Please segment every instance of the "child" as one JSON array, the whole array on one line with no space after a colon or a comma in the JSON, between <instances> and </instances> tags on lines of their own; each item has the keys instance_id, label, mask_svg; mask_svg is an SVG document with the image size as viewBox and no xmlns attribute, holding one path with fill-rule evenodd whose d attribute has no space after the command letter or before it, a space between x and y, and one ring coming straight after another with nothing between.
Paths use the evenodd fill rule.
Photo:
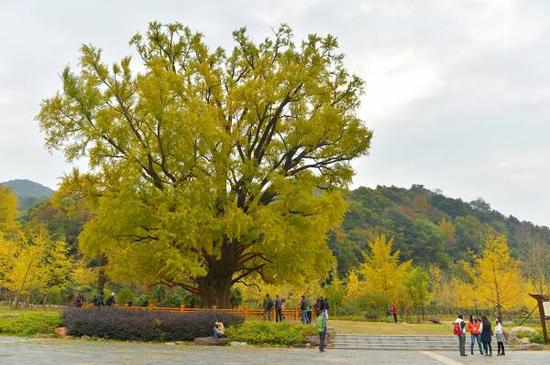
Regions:
<instances>
[{"instance_id":1,"label":"child","mask_svg":"<svg viewBox=\"0 0 550 365\"><path fill-rule=\"evenodd\" d=\"M495 334L497 342L498 350L497 356L503 356L505 355L504 344L504 339L505 341L504 335L504 331L503 331L501 319L498 316L496 320Z\"/></svg>"}]
</instances>

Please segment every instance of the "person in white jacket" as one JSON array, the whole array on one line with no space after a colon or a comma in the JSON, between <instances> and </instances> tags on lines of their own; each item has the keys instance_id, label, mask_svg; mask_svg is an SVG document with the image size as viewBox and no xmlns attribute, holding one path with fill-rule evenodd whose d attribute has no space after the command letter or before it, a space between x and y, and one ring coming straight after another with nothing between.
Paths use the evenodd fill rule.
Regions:
<instances>
[{"instance_id":1,"label":"person in white jacket","mask_svg":"<svg viewBox=\"0 0 550 365\"><path fill-rule=\"evenodd\" d=\"M504 331L503 331L501 319L497 316L496 322L495 333L498 349L497 357L498 356L503 356L505 355L504 344L505 339L504 335Z\"/></svg>"},{"instance_id":2,"label":"person in white jacket","mask_svg":"<svg viewBox=\"0 0 550 365\"><path fill-rule=\"evenodd\" d=\"M455 320L454 331L453 329L454 334L458 336L459 342L459 351L461 356L467 356L465 349L466 341L466 325L463 319L463 315L458 315L457 319Z\"/></svg>"}]
</instances>

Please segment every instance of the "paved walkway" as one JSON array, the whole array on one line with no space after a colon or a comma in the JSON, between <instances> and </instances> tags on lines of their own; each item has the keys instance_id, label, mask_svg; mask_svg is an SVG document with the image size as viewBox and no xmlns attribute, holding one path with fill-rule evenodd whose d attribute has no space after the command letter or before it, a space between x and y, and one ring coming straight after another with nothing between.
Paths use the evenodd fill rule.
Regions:
<instances>
[{"instance_id":1,"label":"paved walkway","mask_svg":"<svg viewBox=\"0 0 550 365\"><path fill-rule=\"evenodd\" d=\"M550 364L550 352L509 352L505 358L499 357L486 358L478 355L461 358L452 352L378 351L350 350L330 350L324 354L312 349L260 348L252 347L202 347L190 345L151 344L114 342L69 340L30 340L11 337L0 337L0 365L90 365L94 364L125 365L169 365L205 365L215 364L238 365L292 365L296 364L307 365L323 365L327 364L342 365L368 364L385 365L441 365L480 364L539 365Z\"/></svg>"}]
</instances>

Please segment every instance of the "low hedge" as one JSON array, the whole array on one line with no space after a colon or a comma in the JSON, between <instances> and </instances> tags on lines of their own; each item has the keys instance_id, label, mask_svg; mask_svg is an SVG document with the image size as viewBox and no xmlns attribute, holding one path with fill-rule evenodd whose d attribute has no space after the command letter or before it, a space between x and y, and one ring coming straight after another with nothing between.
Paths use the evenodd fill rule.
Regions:
<instances>
[{"instance_id":1,"label":"low hedge","mask_svg":"<svg viewBox=\"0 0 550 365\"><path fill-rule=\"evenodd\" d=\"M536 333L528 332L519 332L515 335L519 338L529 338L529 339L531 343L535 343L544 344L544 337L542 332L542 328L536 328Z\"/></svg>"},{"instance_id":2,"label":"low hedge","mask_svg":"<svg viewBox=\"0 0 550 365\"><path fill-rule=\"evenodd\" d=\"M318 335L314 326L307 326L302 324L285 322L257 321L248 321L245 323L230 327L225 331L229 341L245 342L251 344L291 345L304 343L304 337L309 336Z\"/></svg>"},{"instance_id":3,"label":"low hedge","mask_svg":"<svg viewBox=\"0 0 550 365\"><path fill-rule=\"evenodd\" d=\"M212 335L212 329L216 320L222 321L226 326L239 324L243 322L243 317L230 314L215 312L189 313L170 313L142 311L131 311L120 308L68 308L63 313L63 319L69 334L75 336L88 336L124 340L159 341L192 340L197 337L204 337Z\"/></svg>"},{"instance_id":4,"label":"low hedge","mask_svg":"<svg viewBox=\"0 0 550 365\"><path fill-rule=\"evenodd\" d=\"M55 311L0 311L0 334L23 336L33 336L37 334L52 334L55 328L62 324L62 321L60 313Z\"/></svg>"}]
</instances>

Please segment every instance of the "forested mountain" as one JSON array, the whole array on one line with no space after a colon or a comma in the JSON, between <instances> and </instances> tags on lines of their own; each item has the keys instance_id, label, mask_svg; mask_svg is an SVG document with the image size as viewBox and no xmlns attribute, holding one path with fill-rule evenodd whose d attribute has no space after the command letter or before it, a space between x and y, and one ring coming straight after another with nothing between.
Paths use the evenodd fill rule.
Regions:
<instances>
[{"instance_id":1,"label":"forested mountain","mask_svg":"<svg viewBox=\"0 0 550 365\"><path fill-rule=\"evenodd\" d=\"M40 202L48 199L53 194L53 190L38 183L28 180L12 180L6 182L0 183L2 186L10 188L17 197L18 201L18 207L20 211L25 211Z\"/></svg>"},{"instance_id":2,"label":"forested mountain","mask_svg":"<svg viewBox=\"0 0 550 365\"><path fill-rule=\"evenodd\" d=\"M447 197L440 193L431 191L420 185L414 185L409 189L394 187L379 186L375 189L361 187L350 192L348 198L350 208L340 229L331 235L330 245L338 260L338 271L343 276L360 262L371 233L382 233L395 240L394 247L400 250L402 260L412 259L414 263L426 267L434 263L443 269L451 269L455 263L462 259L471 261L473 256L479 253L484 243L486 235L490 230L507 235L512 255L520 259L526 258L529 247L533 244L540 244L550 247L550 228L543 226L537 226L529 222L521 221L512 216L506 216L492 209L488 203L481 199L470 202Z\"/></svg>"}]
</instances>

